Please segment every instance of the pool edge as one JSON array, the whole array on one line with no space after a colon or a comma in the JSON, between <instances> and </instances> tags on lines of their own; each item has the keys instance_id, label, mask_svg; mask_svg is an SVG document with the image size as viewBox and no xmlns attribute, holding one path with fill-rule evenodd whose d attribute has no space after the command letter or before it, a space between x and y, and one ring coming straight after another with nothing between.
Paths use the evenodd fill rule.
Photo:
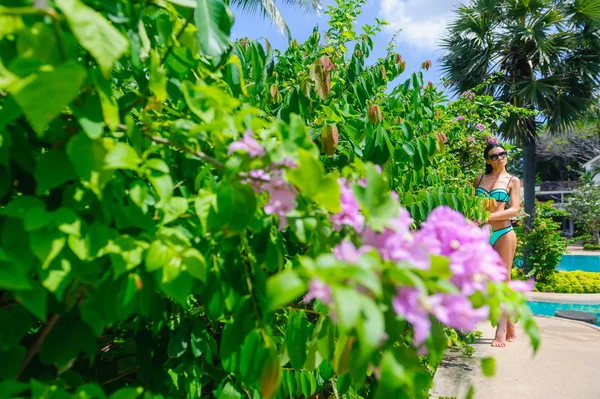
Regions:
<instances>
[{"instance_id":1,"label":"pool edge","mask_svg":"<svg viewBox=\"0 0 600 399\"><path fill-rule=\"evenodd\" d=\"M575 323L584 326L586 326L600 333L600 327L595 325L579 321L551 316L534 314L534 317L547 318L549 318L557 320L571 323Z\"/></svg>"}]
</instances>

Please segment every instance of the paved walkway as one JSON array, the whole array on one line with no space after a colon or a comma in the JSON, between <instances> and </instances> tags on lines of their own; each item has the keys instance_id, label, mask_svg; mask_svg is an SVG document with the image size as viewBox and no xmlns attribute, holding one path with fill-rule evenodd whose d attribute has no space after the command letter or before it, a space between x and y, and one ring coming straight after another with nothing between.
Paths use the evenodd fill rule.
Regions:
<instances>
[{"instance_id":1,"label":"paved walkway","mask_svg":"<svg viewBox=\"0 0 600 399\"><path fill-rule=\"evenodd\" d=\"M569 246L567 249L569 255L589 255L600 256L600 251L594 251L584 250L582 246Z\"/></svg>"},{"instance_id":2,"label":"paved walkway","mask_svg":"<svg viewBox=\"0 0 600 399\"><path fill-rule=\"evenodd\" d=\"M526 294L530 301L547 302L559 303L582 304L600 304L600 294L577 294L555 293L535 292L531 292Z\"/></svg>"},{"instance_id":3,"label":"paved walkway","mask_svg":"<svg viewBox=\"0 0 600 399\"><path fill-rule=\"evenodd\" d=\"M494 335L494 330L489 323L479 326L479 330L483 332L482 338L474 345L476 354L471 358L463 357L460 352L449 352L444 362L438 369L431 394L431 398L448 397L465 398L470 386L474 385L476 399L591 399L600 398L600 329L587 324L547 317L535 317L536 321L540 329L542 341L535 357L528 338L517 323L518 339L504 348L492 348L490 344ZM481 359L490 356L496 357L496 375L491 378L484 377L480 369Z\"/></svg>"}]
</instances>

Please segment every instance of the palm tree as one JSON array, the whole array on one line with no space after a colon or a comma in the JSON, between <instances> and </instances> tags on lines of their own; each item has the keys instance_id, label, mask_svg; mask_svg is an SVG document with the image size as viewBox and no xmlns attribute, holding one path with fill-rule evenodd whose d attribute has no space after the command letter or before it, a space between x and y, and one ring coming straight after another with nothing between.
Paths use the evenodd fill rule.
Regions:
<instances>
[{"instance_id":1,"label":"palm tree","mask_svg":"<svg viewBox=\"0 0 600 399\"><path fill-rule=\"evenodd\" d=\"M443 42L444 53L441 62L444 74L456 92L468 90L494 75L499 75L485 90L500 100L538 112L538 117L511 117L501 128L503 137L523 146L524 170L525 212L533 217L534 213L536 146L536 136L541 124L545 124L549 131L556 132L569 128L594 104L594 96L600 84L600 0L475 0L471 3L457 8L456 15ZM531 225L530 217L526 222L526 227Z\"/></svg>"},{"instance_id":2,"label":"palm tree","mask_svg":"<svg viewBox=\"0 0 600 399\"><path fill-rule=\"evenodd\" d=\"M282 34L285 33L288 40L291 40L291 33L275 1L276 0L230 0L230 5L239 8L243 11L251 13L261 12L262 16L269 19ZM305 12L313 11L320 13L323 8L320 0L283 0L282 3L289 5L296 6Z\"/></svg>"}]
</instances>

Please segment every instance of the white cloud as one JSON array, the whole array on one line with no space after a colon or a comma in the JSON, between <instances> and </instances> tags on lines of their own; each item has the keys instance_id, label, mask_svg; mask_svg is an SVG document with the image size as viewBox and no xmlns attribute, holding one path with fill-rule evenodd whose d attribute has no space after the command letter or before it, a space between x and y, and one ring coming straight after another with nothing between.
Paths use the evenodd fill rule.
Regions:
<instances>
[{"instance_id":1,"label":"white cloud","mask_svg":"<svg viewBox=\"0 0 600 399\"><path fill-rule=\"evenodd\" d=\"M384 28L388 33L392 34L401 29L402 30L397 37L398 43L405 43L412 47L426 51L435 50L439 48L441 38L444 36L447 24L452 20L454 8L462 2L459 0L380 0L379 18L384 19L391 24Z\"/></svg>"}]
</instances>

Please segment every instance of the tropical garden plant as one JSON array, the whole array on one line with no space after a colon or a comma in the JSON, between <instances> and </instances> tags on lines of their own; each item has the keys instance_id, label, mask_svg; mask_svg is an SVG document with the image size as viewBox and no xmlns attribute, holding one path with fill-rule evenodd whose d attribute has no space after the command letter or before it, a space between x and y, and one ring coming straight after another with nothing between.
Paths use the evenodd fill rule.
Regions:
<instances>
[{"instance_id":1,"label":"tropical garden plant","mask_svg":"<svg viewBox=\"0 0 600 399\"><path fill-rule=\"evenodd\" d=\"M528 278L533 276L536 282L547 282L555 273L563 255L567 252L568 240L561 233L561 223L553 219L556 218L567 216L568 212L559 210L553 208L553 201L544 202L536 201L536 217L530 230L526 230L524 224L520 223L515 229L518 241L514 263L516 269L521 269L523 275ZM528 263L532 269L523 272L523 263Z\"/></svg>"},{"instance_id":2,"label":"tropical garden plant","mask_svg":"<svg viewBox=\"0 0 600 399\"><path fill-rule=\"evenodd\" d=\"M567 205L567 209L576 221L583 225L591 236L591 245L599 245L600 210L600 187L596 184L592 182L586 182L578 187L569 198Z\"/></svg>"},{"instance_id":3,"label":"tropical garden plant","mask_svg":"<svg viewBox=\"0 0 600 399\"><path fill-rule=\"evenodd\" d=\"M520 284L504 284L506 270L488 242L488 234L466 219L485 220L484 205L462 181L454 184L441 164L445 142L461 138L465 131L442 104L443 96L416 74L386 95L386 84L405 68L393 51L370 67L364 63L379 23L357 36L352 25L362 2L341 2L329 10L331 21L324 43L315 35L273 60L271 47L245 40L232 44L229 35L233 19L229 6L217 0L139 2L56 0L50 3L15 1L0 7L0 264L0 319L4 327L0 332L0 396L76 398L201 397L231 398L362 397L427 397L433 374L449 345L473 339L454 330L471 331L478 321L497 320L503 311L520 318L536 349L539 337ZM352 56L345 56L352 41L357 43Z\"/></svg>"}]
</instances>

